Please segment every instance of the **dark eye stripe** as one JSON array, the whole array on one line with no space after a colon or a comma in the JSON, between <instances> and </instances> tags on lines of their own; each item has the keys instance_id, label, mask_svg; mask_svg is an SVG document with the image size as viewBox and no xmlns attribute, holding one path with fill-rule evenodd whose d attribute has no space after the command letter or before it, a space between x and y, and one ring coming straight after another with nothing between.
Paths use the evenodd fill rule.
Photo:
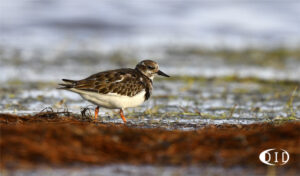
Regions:
<instances>
[{"instance_id":1,"label":"dark eye stripe","mask_svg":"<svg viewBox=\"0 0 300 176\"><path fill-rule=\"evenodd\" d=\"M151 66L147 66L147 68L152 70L155 69L155 68Z\"/></svg>"}]
</instances>

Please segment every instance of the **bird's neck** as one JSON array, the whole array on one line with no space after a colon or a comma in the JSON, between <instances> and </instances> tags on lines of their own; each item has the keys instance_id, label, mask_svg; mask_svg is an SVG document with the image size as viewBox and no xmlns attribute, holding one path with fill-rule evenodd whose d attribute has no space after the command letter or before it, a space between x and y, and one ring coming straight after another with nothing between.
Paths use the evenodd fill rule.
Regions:
<instances>
[{"instance_id":1,"label":"bird's neck","mask_svg":"<svg viewBox=\"0 0 300 176\"><path fill-rule=\"evenodd\" d=\"M148 76L142 71L140 69L136 68L134 69L137 70L141 75L142 73L143 77L148 78L146 79L150 80L151 84L154 78L154 75Z\"/></svg>"}]
</instances>

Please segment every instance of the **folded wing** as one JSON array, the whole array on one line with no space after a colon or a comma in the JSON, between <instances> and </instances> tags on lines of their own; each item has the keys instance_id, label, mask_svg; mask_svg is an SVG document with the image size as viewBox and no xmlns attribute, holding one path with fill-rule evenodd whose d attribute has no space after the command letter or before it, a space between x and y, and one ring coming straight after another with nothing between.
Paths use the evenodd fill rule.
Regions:
<instances>
[{"instance_id":1,"label":"folded wing","mask_svg":"<svg viewBox=\"0 0 300 176\"><path fill-rule=\"evenodd\" d=\"M85 79L77 81L65 79L62 80L66 83L62 84L58 84L62 86L58 88L62 89L75 89L92 92L96 92L101 94L105 94L114 93L121 95L133 96L137 94L142 91L145 87L145 85L141 80L139 75L132 69L120 69L118 70L117 70L102 72L92 75L89 77Z\"/></svg>"}]
</instances>

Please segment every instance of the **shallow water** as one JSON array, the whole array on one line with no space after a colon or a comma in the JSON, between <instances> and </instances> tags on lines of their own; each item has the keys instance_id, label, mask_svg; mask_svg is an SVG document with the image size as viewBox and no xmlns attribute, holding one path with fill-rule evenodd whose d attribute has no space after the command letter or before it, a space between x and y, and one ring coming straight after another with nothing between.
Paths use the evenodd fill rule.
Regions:
<instances>
[{"instance_id":1,"label":"shallow water","mask_svg":"<svg viewBox=\"0 0 300 176\"><path fill-rule=\"evenodd\" d=\"M145 166L123 165L106 165L108 166L96 167L84 167L64 168L58 169L48 168L32 170L28 170L8 171L3 173L3 176L9 175L12 176L37 176L41 175L48 176L65 176L69 175L74 176L104 176L108 175L113 176L136 176L140 175L149 176L204 176L208 175L221 176L225 175L238 176L242 175L249 176L258 176L265 175L268 173L277 173L277 175L285 175L286 171L280 168L268 169L259 169L236 167L230 169L216 166L188 166L184 167L166 166ZM290 175L295 175L292 171Z\"/></svg>"},{"instance_id":2,"label":"shallow water","mask_svg":"<svg viewBox=\"0 0 300 176\"><path fill-rule=\"evenodd\" d=\"M1 36L3 44L24 49L43 48L53 51L63 48L78 49L83 47L92 48L103 48L137 46L145 46L169 43L179 43L196 44L211 47L221 46L232 47L242 47L252 45L261 46L268 45L272 46L285 45L298 46L300 39L300 23L299 19L300 11L300 3L296 1L277 0L276 2L262 1L233 1L229 0L207 1L171 1L167 0L143 1L106 0L99 2L87 2L83 0L67 0L63 1L55 0L50 1L38 0L31 1L25 0L1 1L0 11L4 13L0 17L2 33L6 34Z\"/></svg>"}]
</instances>

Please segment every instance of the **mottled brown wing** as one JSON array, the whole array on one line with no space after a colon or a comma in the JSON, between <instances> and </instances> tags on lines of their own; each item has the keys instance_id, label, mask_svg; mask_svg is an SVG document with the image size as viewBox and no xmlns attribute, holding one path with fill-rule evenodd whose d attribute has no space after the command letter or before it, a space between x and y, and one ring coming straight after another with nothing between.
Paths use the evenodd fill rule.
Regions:
<instances>
[{"instance_id":1,"label":"mottled brown wing","mask_svg":"<svg viewBox=\"0 0 300 176\"><path fill-rule=\"evenodd\" d=\"M121 95L134 96L145 88L145 86L142 81L141 82L140 76L135 70L131 69L121 69L117 70L113 70L104 72L102 72L92 75L85 79L76 82L74 88L87 91L95 92L103 94L112 93L116 93Z\"/></svg>"}]
</instances>

